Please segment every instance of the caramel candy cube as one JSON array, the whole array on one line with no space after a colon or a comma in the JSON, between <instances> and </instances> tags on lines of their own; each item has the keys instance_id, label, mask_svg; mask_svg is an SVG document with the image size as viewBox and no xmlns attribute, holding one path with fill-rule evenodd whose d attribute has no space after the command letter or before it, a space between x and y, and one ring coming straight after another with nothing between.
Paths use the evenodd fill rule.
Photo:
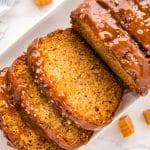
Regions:
<instances>
[{"instance_id":1,"label":"caramel candy cube","mask_svg":"<svg viewBox=\"0 0 150 150\"><path fill-rule=\"evenodd\" d=\"M143 112L143 113L145 120L148 125L150 125L150 109L146 110Z\"/></svg>"},{"instance_id":2,"label":"caramel candy cube","mask_svg":"<svg viewBox=\"0 0 150 150\"><path fill-rule=\"evenodd\" d=\"M122 117L118 120L118 125L123 136L123 137L127 137L134 133L134 126L129 116L127 115Z\"/></svg>"},{"instance_id":3,"label":"caramel candy cube","mask_svg":"<svg viewBox=\"0 0 150 150\"><path fill-rule=\"evenodd\" d=\"M35 0L36 5L40 6L47 5L53 1L51 0Z\"/></svg>"}]
</instances>

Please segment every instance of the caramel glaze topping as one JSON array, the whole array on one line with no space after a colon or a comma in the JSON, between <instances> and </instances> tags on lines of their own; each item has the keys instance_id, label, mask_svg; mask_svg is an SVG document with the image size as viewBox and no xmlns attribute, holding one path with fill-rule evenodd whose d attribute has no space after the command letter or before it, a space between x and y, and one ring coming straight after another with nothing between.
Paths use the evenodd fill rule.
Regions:
<instances>
[{"instance_id":1,"label":"caramel glaze topping","mask_svg":"<svg viewBox=\"0 0 150 150\"><path fill-rule=\"evenodd\" d=\"M109 10L110 9L112 14L117 20L125 30L127 30L136 41L138 41L139 45L141 45L144 49L145 55L150 58L150 37L149 39L150 33L150 14L145 12L141 10L139 10L139 7L135 4L133 0L97 0L97 2L107 9Z\"/></svg>"},{"instance_id":2,"label":"caramel glaze topping","mask_svg":"<svg viewBox=\"0 0 150 150\"><path fill-rule=\"evenodd\" d=\"M1 98L2 96L5 100L7 96L6 93L6 86L7 88L5 80L8 68L6 68L1 71L0 72L0 84L1 82L0 87L0 92Z\"/></svg>"},{"instance_id":3,"label":"caramel glaze topping","mask_svg":"<svg viewBox=\"0 0 150 150\"><path fill-rule=\"evenodd\" d=\"M149 86L150 88L150 64L149 59L145 57L143 53L138 47L130 38L128 35L128 33L123 30L118 26L117 25L116 21L111 15L108 10L107 10L102 7L94 0L87 0L79 6L72 14L71 16L73 22L76 18L77 19L86 23L90 26L93 31L97 34L98 38L103 41L104 45L113 53L120 63L121 65L132 78L136 81L139 86L141 91L144 92L146 91Z\"/></svg>"},{"instance_id":4,"label":"caramel glaze topping","mask_svg":"<svg viewBox=\"0 0 150 150\"><path fill-rule=\"evenodd\" d=\"M8 67L4 68L3 70L0 70L0 97L4 100L1 100L1 103L5 104L1 106L10 107L8 106L9 104L12 108L13 106L11 103L12 94L11 96L10 93L10 86L6 81L8 80L7 76L8 74L7 73L9 69ZM2 119L4 119L3 117Z\"/></svg>"},{"instance_id":5,"label":"caramel glaze topping","mask_svg":"<svg viewBox=\"0 0 150 150\"><path fill-rule=\"evenodd\" d=\"M137 5L138 5L139 9L146 13L147 15L148 13L150 17L150 0L134 0Z\"/></svg>"}]
</instances>

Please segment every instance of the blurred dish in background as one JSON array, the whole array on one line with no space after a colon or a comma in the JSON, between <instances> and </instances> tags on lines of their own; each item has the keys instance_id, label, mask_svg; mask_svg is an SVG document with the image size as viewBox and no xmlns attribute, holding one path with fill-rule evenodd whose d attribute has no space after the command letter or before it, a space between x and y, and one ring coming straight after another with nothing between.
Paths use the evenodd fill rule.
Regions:
<instances>
[{"instance_id":1,"label":"blurred dish in background","mask_svg":"<svg viewBox=\"0 0 150 150\"><path fill-rule=\"evenodd\" d=\"M16 0L0 0L0 16L1 16L11 9L15 1Z\"/></svg>"}]
</instances>

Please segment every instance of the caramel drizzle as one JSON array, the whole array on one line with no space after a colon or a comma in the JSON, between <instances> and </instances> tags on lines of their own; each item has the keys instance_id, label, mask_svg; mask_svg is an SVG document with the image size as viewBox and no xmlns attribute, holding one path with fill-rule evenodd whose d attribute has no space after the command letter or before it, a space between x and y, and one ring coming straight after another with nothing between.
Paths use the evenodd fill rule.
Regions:
<instances>
[{"instance_id":1,"label":"caramel drizzle","mask_svg":"<svg viewBox=\"0 0 150 150\"><path fill-rule=\"evenodd\" d=\"M111 14L115 17L122 27L123 28L129 32L134 39L138 42L140 46L144 48L145 55L149 58L150 58L150 37L149 39L150 31L150 13L148 13L148 10L143 11L142 9L140 10L138 5L132 0L133 1L127 0L119 0L117 4L117 6L114 0L97 0L99 4L109 10L110 9ZM142 0L134 0L138 2Z\"/></svg>"}]
</instances>

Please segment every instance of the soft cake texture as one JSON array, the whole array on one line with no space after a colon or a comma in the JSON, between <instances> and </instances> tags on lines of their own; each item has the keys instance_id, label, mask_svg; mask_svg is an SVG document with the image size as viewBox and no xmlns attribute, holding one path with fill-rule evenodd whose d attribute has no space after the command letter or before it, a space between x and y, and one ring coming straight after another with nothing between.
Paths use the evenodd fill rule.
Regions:
<instances>
[{"instance_id":1,"label":"soft cake texture","mask_svg":"<svg viewBox=\"0 0 150 150\"><path fill-rule=\"evenodd\" d=\"M27 56L28 54L28 62L34 74L35 80L39 87L47 96L52 99L54 104L61 109L64 114L78 124L87 129L94 129L103 125L111 121L121 101L122 95L122 87L113 74L95 54L89 46L76 32L71 29L64 30L60 30L49 34L48 36L35 40L28 49Z\"/></svg>"}]
</instances>

